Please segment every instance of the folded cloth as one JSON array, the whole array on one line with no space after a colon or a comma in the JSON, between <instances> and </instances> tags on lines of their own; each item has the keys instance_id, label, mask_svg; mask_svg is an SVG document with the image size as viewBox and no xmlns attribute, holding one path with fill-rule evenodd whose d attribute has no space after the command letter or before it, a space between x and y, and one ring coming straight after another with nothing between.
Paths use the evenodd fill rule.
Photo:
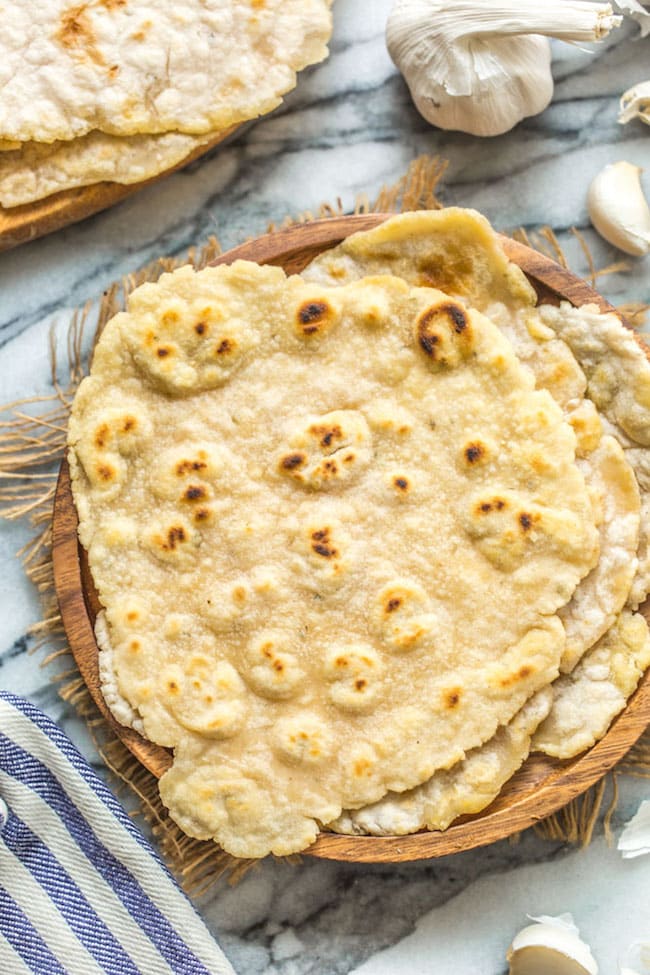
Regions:
<instances>
[{"instance_id":1,"label":"folded cloth","mask_svg":"<svg viewBox=\"0 0 650 975\"><path fill-rule=\"evenodd\" d=\"M56 725L29 702L0 691L0 974L5 975L202 975L234 975L234 970L156 853L72 743Z\"/></svg>"}]
</instances>

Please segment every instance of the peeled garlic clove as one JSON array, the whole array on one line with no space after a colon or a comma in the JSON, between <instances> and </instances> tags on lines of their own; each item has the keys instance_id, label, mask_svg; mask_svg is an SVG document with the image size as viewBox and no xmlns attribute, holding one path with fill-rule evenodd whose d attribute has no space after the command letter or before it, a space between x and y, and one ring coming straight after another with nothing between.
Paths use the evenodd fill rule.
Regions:
<instances>
[{"instance_id":1,"label":"peeled garlic clove","mask_svg":"<svg viewBox=\"0 0 650 975\"><path fill-rule=\"evenodd\" d=\"M622 96L620 100L620 104L619 123L625 124L634 119L638 119L650 125L650 81L646 81L634 86L626 91Z\"/></svg>"},{"instance_id":2,"label":"peeled garlic clove","mask_svg":"<svg viewBox=\"0 0 650 975\"><path fill-rule=\"evenodd\" d=\"M589 188L587 203L589 215L593 225L603 238L626 253L635 256L642 256L650 252L650 211L640 183L641 168L623 160L605 167L593 180Z\"/></svg>"},{"instance_id":3,"label":"peeled garlic clove","mask_svg":"<svg viewBox=\"0 0 650 975\"><path fill-rule=\"evenodd\" d=\"M507 954L510 975L598 975L598 967L588 947L582 940L570 914L555 918L546 916L535 919L537 923L527 926L515 936Z\"/></svg>"}]
</instances>

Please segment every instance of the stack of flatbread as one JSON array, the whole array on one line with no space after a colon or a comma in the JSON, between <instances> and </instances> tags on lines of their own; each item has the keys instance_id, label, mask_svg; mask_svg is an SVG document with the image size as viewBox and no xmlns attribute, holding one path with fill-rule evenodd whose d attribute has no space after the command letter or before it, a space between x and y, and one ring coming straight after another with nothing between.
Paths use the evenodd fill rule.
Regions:
<instances>
[{"instance_id":1,"label":"stack of flatbread","mask_svg":"<svg viewBox=\"0 0 650 975\"><path fill-rule=\"evenodd\" d=\"M325 58L331 30L331 0L185 0L182 4L153 0L44 0L38 3L13 3L2 7L3 25L0 37L0 206L11 207L28 203L62 190L107 180L127 184L145 180L179 164L203 146L213 142L237 124L271 111L295 84L298 71Z\"/></svg>"},{"instance_id":2,"label":"stack of flatbread","mask_svg":"<svg viewBox=\"0 0 650 975\"><path fill-rule=\"evenodd\" d=\"M639 607L650 588L650 365L635 337L617 318L593 307L540 306L524 274L508 261L486 220L471 210L400 215L320 256L300 277L244 261L196 272L188 266L137 289L100 337L90 375L78 388L69 428L70 460L79 531L103 609L96 630L104 695L116 718L174 752L173 765L160 781L162 800L188 835L214 839L236 857L288 854L308 847L322 828L351 833L396 834L448 827L458 816L483 810L534 749L562 759L577 754L601 738L650 663L650 637Z\"/></svg>"}]
</instances>

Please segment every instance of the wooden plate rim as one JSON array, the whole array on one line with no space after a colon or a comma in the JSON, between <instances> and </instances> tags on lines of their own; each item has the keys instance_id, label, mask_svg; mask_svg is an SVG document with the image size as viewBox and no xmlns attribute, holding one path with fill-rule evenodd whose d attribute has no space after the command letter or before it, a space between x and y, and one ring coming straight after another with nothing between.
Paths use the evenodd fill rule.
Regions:
<instances>
[{"instance_id":1,"label":"wooden plate rim","mask_svg":"<svg viewBox=\"0 0 650 975\"><path fill-rule=\"evenodd\" d=\"M402 862L451 854L491 843L535 824L587 790L623 757L650 723L650 672L646 672L635 694L601 740L578 758L563 762L548 762L549 773L540 786L513 798L511 802L499 809L499 798L486 811L452 824L445 832L421 832L405 836L371 837L322 833L306 853L319 858L363 862ZM71 492L68 463L62 462L55 495L53 521L53 557L54 579L61 615L72 653L95 702L117 736L150 772L159 777L171 761L168 752L115 721L100 693L97 668L98 651L91 620L92 608L83 583L83 556L77 535L77 518ZM326 250L358 230L371 229L391 215L369 214L323 220L278 231L245 243L221 255L213 264L231 263L236 259L248 259L263 263L299 264L317 249ZM536 284L552 295L570 300L577 305L594 302L604 311L613 311L612 306L586 283L550 259L506 237L500 238L509 257L523 268Z\"/></svg>"}]
</instances>

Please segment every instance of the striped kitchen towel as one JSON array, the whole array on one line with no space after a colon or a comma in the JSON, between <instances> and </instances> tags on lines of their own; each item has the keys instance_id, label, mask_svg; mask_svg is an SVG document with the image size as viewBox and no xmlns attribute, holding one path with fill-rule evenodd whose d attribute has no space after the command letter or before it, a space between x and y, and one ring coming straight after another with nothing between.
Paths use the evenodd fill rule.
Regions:
<instances>
[{"instance_id":1,"label":"striped kitchen towel","mask_svg":"<svg viewBox=\"0 0 650 975\"><path fill-rule=\"evenodd\" d=\"M234 971L190 903L150 845L72 743L52 721L25 700L0 691L0 974L14 975L234 975Z\"/></svg>"}]
</instances>

